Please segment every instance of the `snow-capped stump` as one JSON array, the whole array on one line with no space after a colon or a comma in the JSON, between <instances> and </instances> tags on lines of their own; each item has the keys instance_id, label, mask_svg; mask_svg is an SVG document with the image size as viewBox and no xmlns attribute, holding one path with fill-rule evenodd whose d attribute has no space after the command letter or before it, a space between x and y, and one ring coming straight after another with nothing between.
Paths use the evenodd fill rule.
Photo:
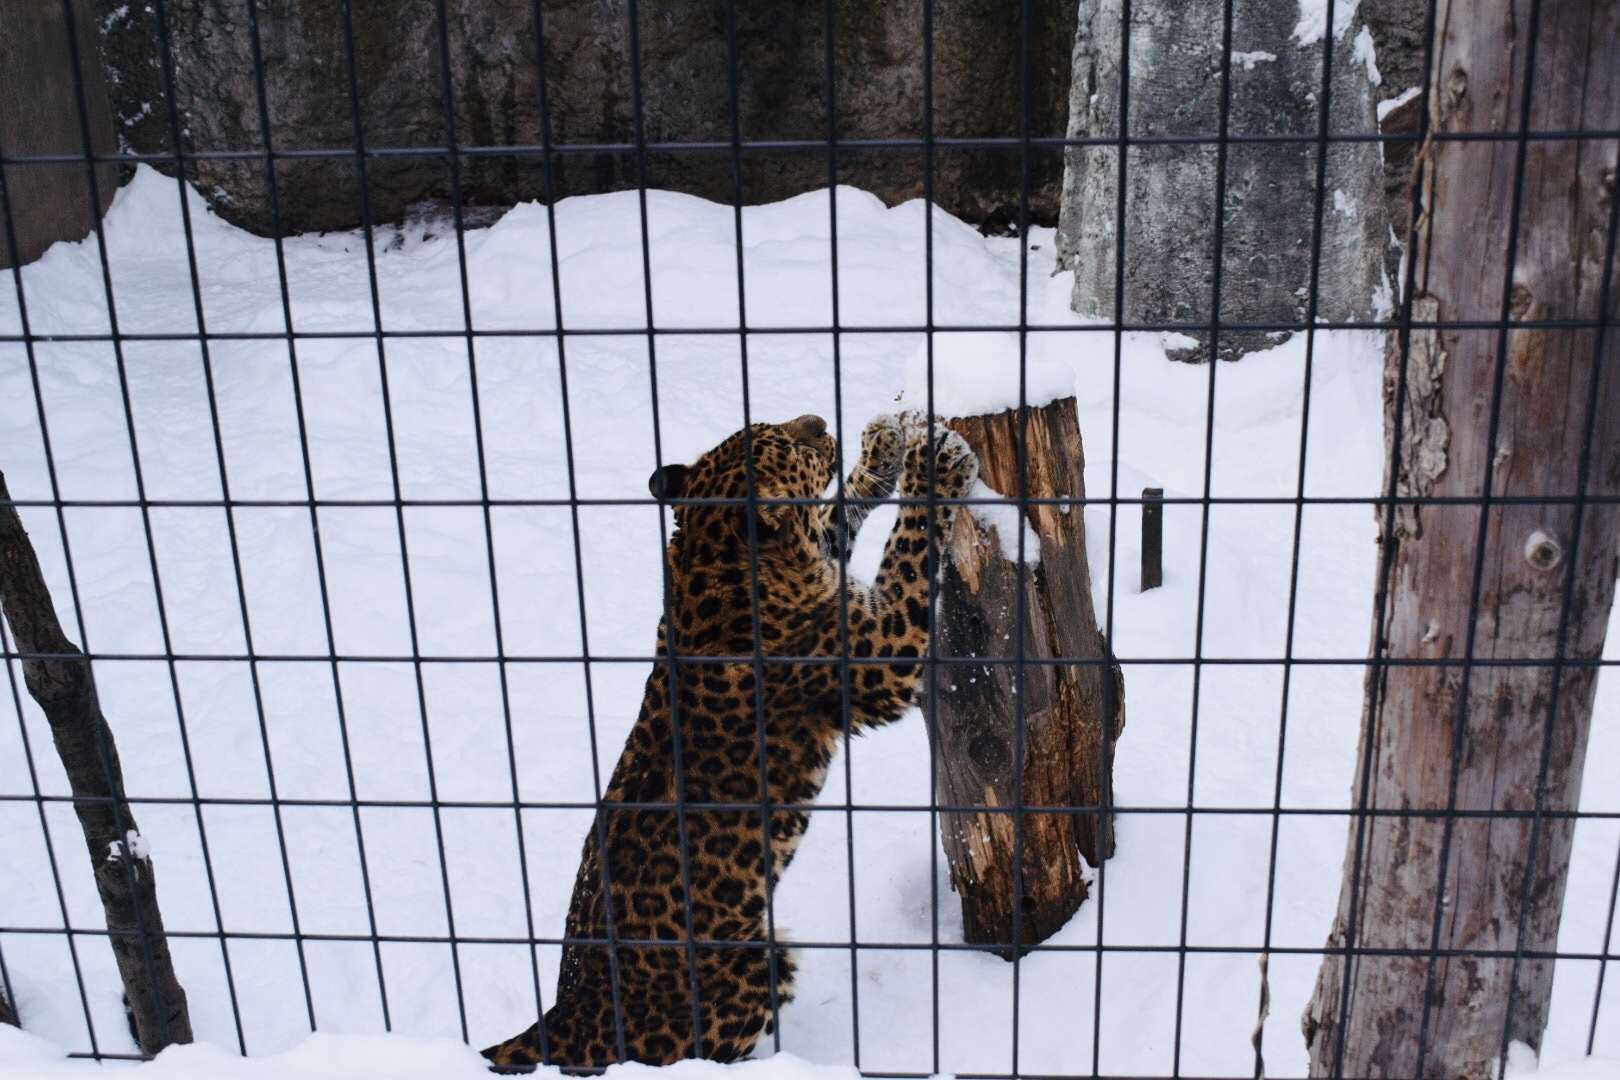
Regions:
<instances>
[{"instance_id":1,"label":"snow-capped stump","mask_svg":"<svg viewBox=\"0 0 1620 1080\"><path fill-rule=\"evenodd\" d=\"M1095 617L1084 535L1083 453L1075 398L1068 396L1046 404L948 420L979 456L981 480L971 497L983 501L955 523L940 589L934 649L943 662L925 682L923 708L931 715L940 805L963 808L944 812L942 830L954 887L962 899L965 938L1009 958L1050 936L1065 924L1088 895L1081 855L1093 866L1112 853L1112 757L1124 720L1124 687ZM1046 500L1020 508L1019 497Z\"/></svg>"}]
</instances>

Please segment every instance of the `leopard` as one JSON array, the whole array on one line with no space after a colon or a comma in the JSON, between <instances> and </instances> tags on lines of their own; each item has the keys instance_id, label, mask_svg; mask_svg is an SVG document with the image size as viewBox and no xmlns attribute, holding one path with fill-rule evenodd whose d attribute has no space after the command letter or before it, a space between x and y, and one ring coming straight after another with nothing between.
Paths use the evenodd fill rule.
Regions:
<instances>
[{"instance_id":1,"label":"leopard","mask_svg":"<svg viewBox=\"0 0 1620 1080\"><path fill-rule=\"evenodd\" d=\"M556 994L541 1022L482 1052L496 1067L553 1064L575 1073L630 1060L656 1066L695 1056L727 1063L751 1054L794 994L795 958L777 943L771 921L773 889L791 861L841 740L900 718L913 703L928 652L936 580L957 505L977 478L978 461L963 437L939 424L889 415L876 417L862 431L862 451L838 498L825 498L838 469L838 444L820 416L805 415L781 424L752 423L688 465L665 465L648 480L653 497L673 509L675 527L667 542L664 609L642 705L587 832L567 917ZM892 496L898 483L901 504L872 584L850 575L847 556L871 507Z\"/></svg>"}]
</instances>

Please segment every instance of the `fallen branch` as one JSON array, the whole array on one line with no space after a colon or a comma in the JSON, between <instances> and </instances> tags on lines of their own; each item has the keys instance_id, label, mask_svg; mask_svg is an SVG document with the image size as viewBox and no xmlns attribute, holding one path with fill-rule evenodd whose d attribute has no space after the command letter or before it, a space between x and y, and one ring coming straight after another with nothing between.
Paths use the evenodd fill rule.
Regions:
<instances>
[{"instance_id":1,"label":"fallen branch","mask_svg":"<svg viewBox=\"0 0 1620 1080\"><path fill-rule=\"evenodd\" d=\"M67 777L86 842L137 1041L143 1054L155 1054L168 1045L193 1041L186 998L174 972L157 900L154 870L148 848L127 802L114 738L100 709L92 673L81 651L63 633L34 551L0 473L0 604L22 659L25 685L46 716Z\"/></svg>"}]
</instances>

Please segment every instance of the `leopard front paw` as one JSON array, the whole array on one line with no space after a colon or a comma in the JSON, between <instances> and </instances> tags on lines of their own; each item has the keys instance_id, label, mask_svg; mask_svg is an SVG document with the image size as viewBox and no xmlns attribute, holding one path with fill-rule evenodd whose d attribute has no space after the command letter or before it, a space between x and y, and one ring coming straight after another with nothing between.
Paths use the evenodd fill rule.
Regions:
<instances>
[{"instance_id":1,"label":"leopard front paw","mask_svg":"<svg viewBox=\"0 0 1620 1080\"><path fill-rule=\"evenodd\" d=\"M882 497L893 491L900 474L904 457L905 439L899 418L892 414L882 414L869 421L862 434L862 453L856 468L856 474L862 476L878 497Z\"/></svg>"},{"instance_id":2,"label":"leopard front paw","mask_svg":"<svg viewBox=\"0 0 1620 1080\"><path fill-rule=\"evenodd\" d=\"M978 475L978 459L965 439L956 432L936 423L928 426L919 425L911 431L907 442L902 495L909 498L924 498L929 494L931 478L933 495L942 498L960 498L967 495ZM930 453L932 458L932 477L930 477Z\"/></svg>"}]
</instances>

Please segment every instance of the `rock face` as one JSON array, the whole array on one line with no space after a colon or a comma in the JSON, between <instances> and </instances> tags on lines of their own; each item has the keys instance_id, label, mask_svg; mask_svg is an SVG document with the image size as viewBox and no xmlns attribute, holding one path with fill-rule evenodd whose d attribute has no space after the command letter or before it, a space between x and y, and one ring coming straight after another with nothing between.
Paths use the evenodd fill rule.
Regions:
<instances>
[{"instance_id":1,"label":"rock face","mask_svg":"<svg viewBox=\"0 0 1620 1080\"><path fill-rule=\"evenodd\" d=\"M1218 150L1223 84L1223 6L1140 0L1131 6L1127 131L1132 138L1191 137L1210 141L1136 143L1127 150L1123 313L1126 323L1185 323L1200 345L1171 354L1195 361L1210 357L1208 334L1194 328L1211 320L1214 299ZM1229 137L1303 135L1307 142L1228 142L1225 155L1219 301L1222 322L1290 324L1307 318L1317 200L1319 100L1323 85L1323 33L1298 0L1238 0L1233 10L1227 124ZM1369 141L1330 144L1324 173L1316 318L1329 320L1372 318L1386 281L1388 248L1379 145ZM1119 165L1117 142L1070 148L1057 244L1060 267L1076 271L1073 309L1086 316L1114 317ZM1069 136L1117 140L1121 114L1120 0L1081 0L1074 59ZM1354 16L1354 5L1340 2L1332 34L1330 134L1371 136L1377 132L1371 95L1371 39ZM1274 344L1287 334L1257 329L1221 332L1218 354L1227 359Z\"/></svg>"},{"instance_id":2,"label":"rock face","mask_svg":"<svg viewBox=\"0 0 1620 1080\"><path fill-rule=\"evenodd\" d=\"M96 60L95 37L87 18L78 19L77 41L70 41L61 3L0 3L0 152L10 158L83 154L86 129L95 154L111 154L115 149L104 76ZM3 200L0 204L0 269L31 262L57 241L84 239L111 202L117 187L118 171L111 163L95 166L93 193L90 170L81 163L29 163L8 164L3 170ZM83 75L82 97L75 91L73 56L76 47Z\"/></svg>"},{"instance_id":3,"label":"rock face","mask_svg":"<svg viewBox=\"0 0 1620 1080\"><path fill-rule=\"evenodd\" d=\"M1377 51L1377 66L1383 78L1376 95L1380 102L1391 102L1426 83L1424 40L1429 5L1421 0L1363 0L1358 10L1372 35ZM1416 96L1380 115L1380 130L1391 139L1384 143L1384 186L1388 223L1395 240L1403 246L1409 241L1412 196L1411 185L1422 101Z\"/></svg>"},{"instance_id":4,"label":"rock face","mask_svg":"<svg viewBox=\"0 0 1620 1080\"><path fill-rule=\"evenodd\" d=\"M745 204L776 200L837 181L866 188L893 202L925 194L922 147L825 146L831 129L842 140L921 140L926 112L924 1L786 0L769 4L736 4L733 26L720 0L447 0L443 35L433 0L166 0L167 56L156 5L97 0L121 135L131 151L160 154L228 152L242 157L190 159L184 167L220 214L261 234L271 231L274 201L283 231L328 230L397 219L411 201L451 194L450 130L458 147L455 178L467 205L496 205L546 196L543 142L555 144L552 182L557 196L631 188L639 181L729 203L735 196L730 38L736 44L736 132L742 140L807 141L812 145L741 152L741 195ZM932 132L938 138L1018 138L1024 116L1031 137L1061 137L1066 121L1074 6L1063 0L1021 0L1029 22L1023 37L1020 0L932 0ZM973 148L939 146L934 151L933 198L974 222L1016 220L1025 166L1033 219L1055 221L1063 168L1059 149ZM318 156L275 160L273 193L263 152L316 151ZM633 151L639 129L649 144L700 144L697 148ZM534 26L541 11L545 82L541 85ZM827 75L829 3L834 55L832 86ZM368 152L362 167L353 153L358 134ZM255 21L263 79L255 78Z\"/></svg>"}]
</instances>

